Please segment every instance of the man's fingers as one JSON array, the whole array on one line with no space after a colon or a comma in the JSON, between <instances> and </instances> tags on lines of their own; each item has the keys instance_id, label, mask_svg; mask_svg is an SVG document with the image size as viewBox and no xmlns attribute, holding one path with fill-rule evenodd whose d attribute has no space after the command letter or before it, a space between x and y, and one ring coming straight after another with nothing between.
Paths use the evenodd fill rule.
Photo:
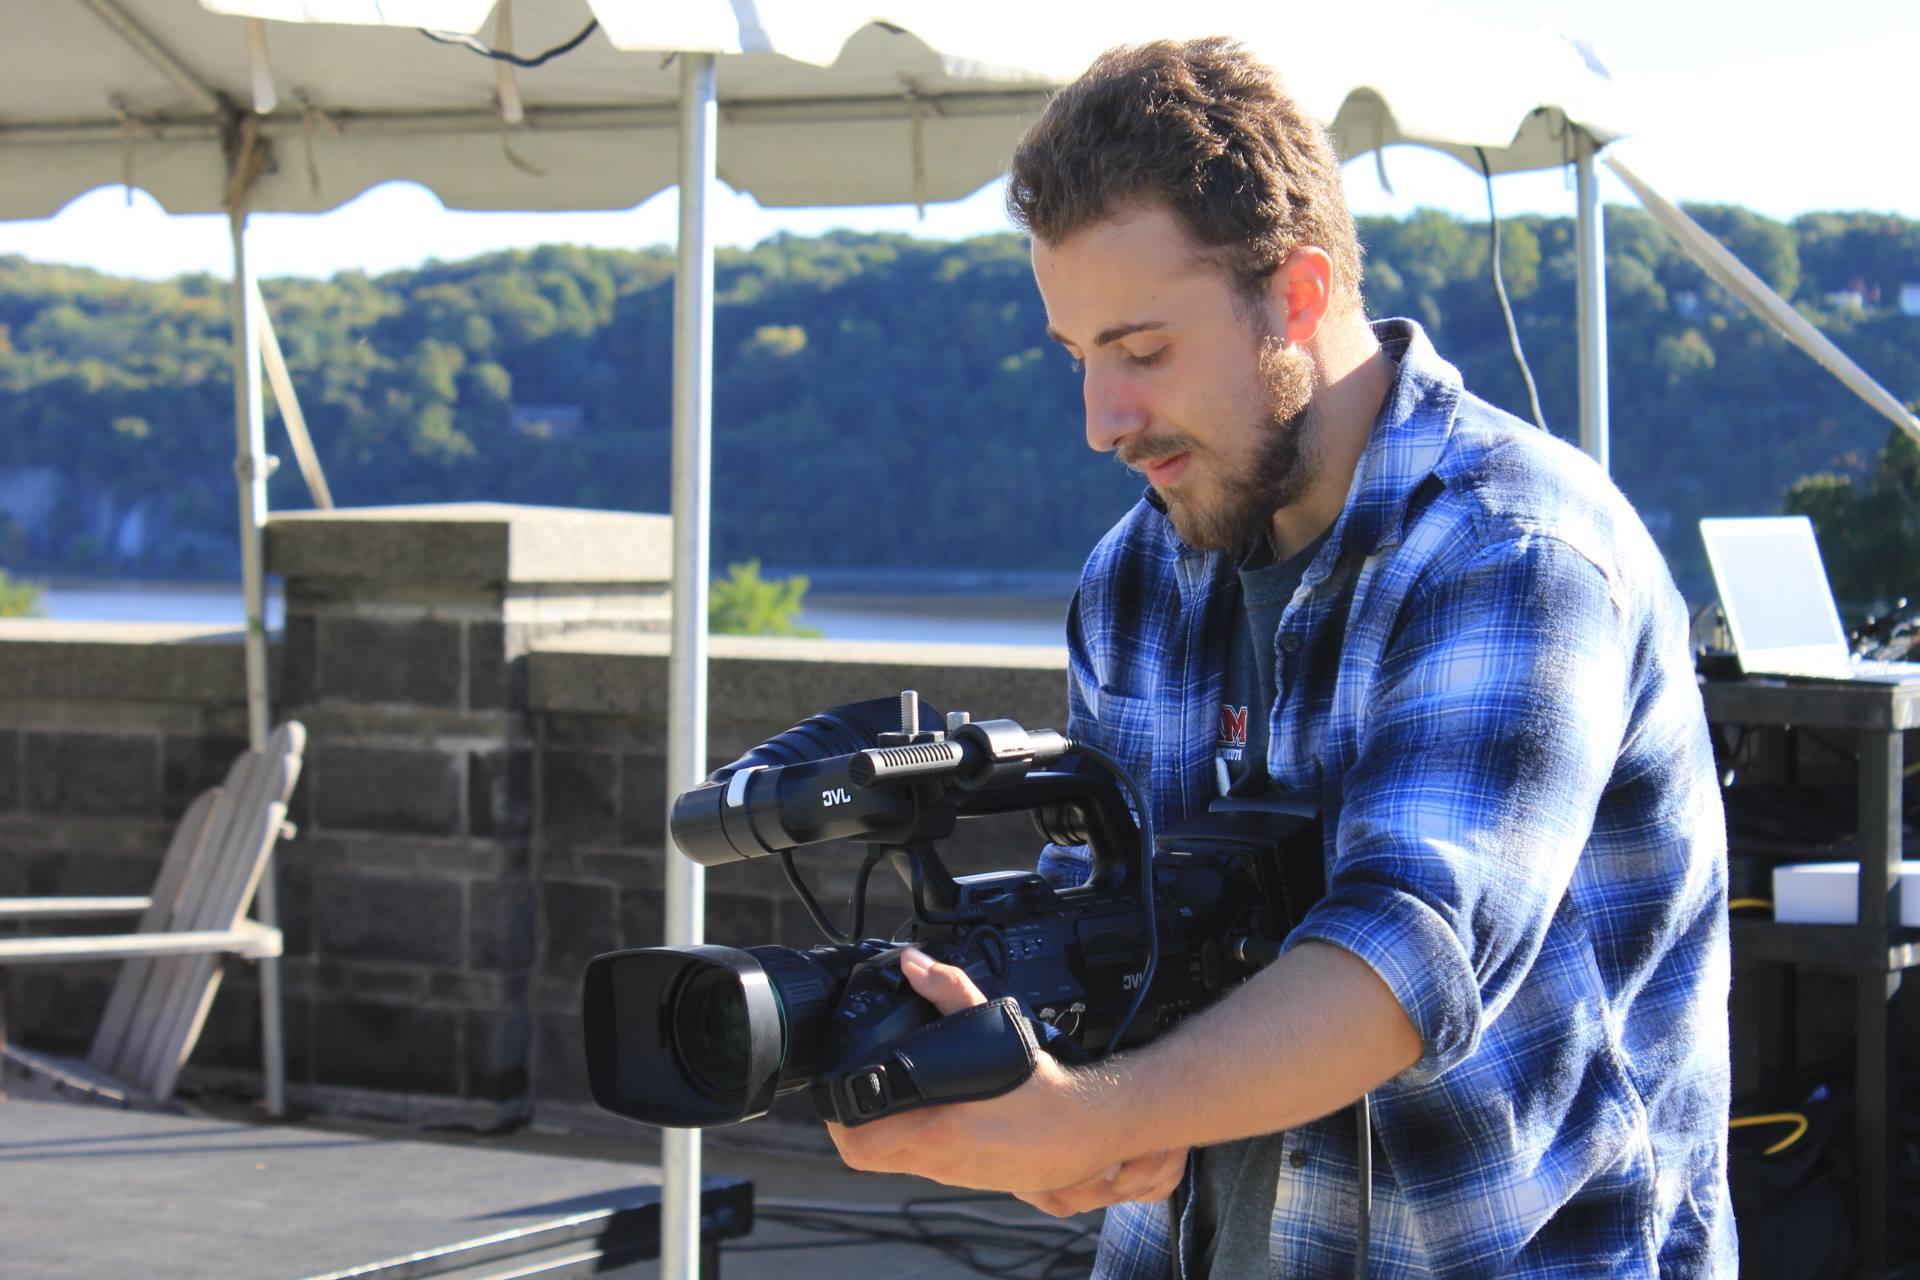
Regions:
<instances>
[{"instance_id":1,"label":"man's fingers","mask_svg":"<svg viewBox=\"0 0 1920 1280\"><path fill-rule=\"evenodd\" d=\"M1163 1201L1173 1194L1186 1170L1188 1148L1176 1148L1131 1162L1116 1182L1116 1189L1124 1199L1142 1201Z\"/></svg>"},{"instance_id":2,"label":"man's fingers","mask_svg":"<svg viewBox=\"0 0 1920 1280\"><path fill-rule=\"evenodd\" d=\"M1072 1206L1071 1201L1062 1192L1034 1192L1017 1194L1016 1198L1043 1212L1055 1217L1069 1217L1084 1210ZM1093 1205L1088 1208L1096 1208L1102 1206Z\"/></svg>"},{"instance_id":3,"label":"man's fingers","mask_svg":"<svg viewBox=\"0 0 1920 1280\"><path fill-rule=\"evenodd\" d=\"M901 951L901 968L915 992L935 1006L943 1016L987 1003L987 999L964 970L935 961L917 948L907 947Z\"/></svg>"},{"instance_id":4,"label":"man's fingers","mask_svg":"<svg viewBox=\"0 0 1920 1280\"><path fill-rule=\"evenodd\" d=\"M1049 1191L1020 1194L1017 1198L1052 1216L1065 1217L1108 1207L1121 1202L1165 1200L1172 1195L1184 1174L1188 1148L1176 1148L1133 1159L1073 1186Z\"/></svg>"},{"instance_id":5,"label":"man's fingers","mask_svg":"<svg viewBox=\"0 0 1920 1280\"><path fill-rule=\"evenodd\" d=\"M870 1122L854 1129L829 1120L825 1125L844 1163L851 1169L866 1172L893 1172L899 1170L899 1156L903 1149L909 1148L936 1117L936 1111L924 1110Z\"/></svg>"},{"instance_id":6,"label":"man's fingers","mask_svg":"<svg viewBox=\"0 0 1920 1280\"><path fill-rule=\"evenodd\" d=\"M1051 1191L1019 1194L1017 1198L1051 1216L1066 1217L1102 1209L1121 1202L1127 1197L1114 1195L1113 1185L1097 1177L1072 1187Z\"/></svg>"}]
</instances>

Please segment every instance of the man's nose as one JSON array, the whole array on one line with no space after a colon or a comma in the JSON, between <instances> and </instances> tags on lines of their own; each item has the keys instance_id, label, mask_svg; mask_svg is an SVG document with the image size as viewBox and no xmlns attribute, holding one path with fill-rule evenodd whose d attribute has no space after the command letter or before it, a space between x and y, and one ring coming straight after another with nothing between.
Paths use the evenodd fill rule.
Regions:
<instances>
[{"instance_id":1,"label":"man's nose","mask_svg":"<svg viewBox=\"0 0 1920 1280\"><path fill-rule=\"evenodd\" d=\"M1148 419L1145 408L1124 378L1110 376L1089 368L1084 377L1083 385L1086 419L1086 439L1090 448L1099 452L1112 452L1130 436L1144 429Z\"/></svg>"}]
</instances>

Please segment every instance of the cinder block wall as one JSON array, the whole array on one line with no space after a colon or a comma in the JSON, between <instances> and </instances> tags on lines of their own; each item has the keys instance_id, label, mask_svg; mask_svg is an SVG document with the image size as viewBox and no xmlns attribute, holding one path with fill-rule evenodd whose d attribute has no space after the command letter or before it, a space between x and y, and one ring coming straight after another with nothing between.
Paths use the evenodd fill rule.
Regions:
<instances>
[{"instance_id":1,"label":"cinder block wall","mask_svg":"<svg viewBox=\"0 0 1920 1280\"><path fill-rule=\"evenodd\" d=\"M291 813L300 833L276 854L290 1097L300 1106L417 1116L430 1111L485 1125L542 1107L586 1113L577 1007L581 968L601 950L663 943L669 526L659 517L484 506L352 511L276 518L269 532L269 569L284 576L287 622L271 648L275 717L303 720L310 739ZM239 632L213 628L90 626L27 621L0 624L0 894L141 894L150 887L174 820L246 745L245 684ZM1048 649L719 638L712 641L709 748L717 765L823 708L918 688L934 706L1058 727L1065 722L1064 655ZM111 963L9 973L9 1030L20 1042L56 1052L83 1053L115 970ZM738 945L819 941L772 859L709 873L708 939ZM252 965L233 961L186 1078L191 1085L258 1087L258 986ZM950 848L956 871L1028 864L1038 840L1018 818L966 823ZM801 866L831 911L842 913L860 854L840 847L803 853ZM904 890L884 867L874 875L869 927L885 932L907 911Z\"/></svg>"},{"instance_id":2,"label":"cinder block wall","mask_svg":"<svg viewBox=\"0 0 1920 1280\"><path fill-rule=\"evenodd\" d=\"M481 1123L526 1110L532 1100L529 984L538 949L533 841L535 738L526 702L525 657L536 642L582 629L658 631L667 621L670 532L665 517L464 504L305 514L274 521L267 561L285 580L284 689L277 713L306 723L310 746L294 814L304 833L283 859L280 881L288 945L285 965L290 1087L318 1105L375 1106L358 1093L458 1099Z\"/></svg>"}]
</instances>

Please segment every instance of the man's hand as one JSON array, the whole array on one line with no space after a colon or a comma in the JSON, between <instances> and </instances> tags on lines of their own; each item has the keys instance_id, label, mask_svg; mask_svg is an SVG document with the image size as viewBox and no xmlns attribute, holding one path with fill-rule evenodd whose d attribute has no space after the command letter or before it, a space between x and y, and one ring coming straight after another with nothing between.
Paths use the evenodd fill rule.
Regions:
<instances>
[{"instance_id":1,"label":"man's hand","mask_svg":"<svg viewBox=\"0 0 1920 1280\"><path fill-rule=\"evenodd\" d=\"M1101 1107L1100 1081L1089 1075L1077 1074L1043 1053L1033 1077L1010 1093L984 1101L928 1108L850 1128L829 1121L827 1128L847 1165L857 1170L908 1173L958 1187L1006 1191L1054 1216L1068 1216L1127 1200L1167 1198L1178 1183L1186 1163L1186 1148L1144 1154L1125 1148L1124 1126L1111 1108ZM962 969L936 962L913 947L902 952L902 970L915 991L946 1015L986 1003L985 996Z\"/></svg>"},{"instance_id":2,"label":"man's hand","mask_svg":"<svg viewBox=\"0 0 1920 1280\"><path fill-rule=\"evenodd\" d=\"M1129 1201L1156 1201L1168 1199L1184 1176L1189 1149L1183 1147L1150 1154L1123 1162L1084 1182L1054 1191L1017 1194L1017 1198L1053 1216L1067 1217Z\"/></svg>"}]
</instances>

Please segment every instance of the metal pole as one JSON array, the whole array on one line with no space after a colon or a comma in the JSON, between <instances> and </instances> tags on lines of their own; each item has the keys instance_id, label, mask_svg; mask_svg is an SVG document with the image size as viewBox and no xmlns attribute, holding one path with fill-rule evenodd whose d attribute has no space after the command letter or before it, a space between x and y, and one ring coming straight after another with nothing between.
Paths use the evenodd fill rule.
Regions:
<instances>
[{"instance_id":1,"label":"metal pole","mask_svg":"<svg viewBox=\"0 0 1920 1280\"><path fill-rule=\"evenodd\" d=\"M1604 223L1595 159L1598 149L1587 134L1575 129L1578 216L1577 241L1578 376L1580 405L1580 446L1606 470L1610 470Z\"/></svg>"},{"instance_id":2,"label":"metal pole","mask_svg":"<svg viewBox=\"0 0 1920 1280\"><path fill-rule=\"evenodd\" d=\"M717 115L715 61L712 54L681 54L679 236L675 300L672 481L673 540L672 643L669 670L668 812L675 795L696 785L706 774L707 642L714 253L708 226L709 193L716 178ZM695 1280L699 1266L701 1155L699 1130L666 1129L662 1140L661 1280ZM667 945L686 946L704 941L704 868L677 853L669 831L665 837L665 924Z\"/></svg>"},{"instance_id":3,"label":"metal pole","mask_svg":"<svg viewBox=\"0 0 1920 1280\"><path fill-rule=\"evenodd\" d=\"M1889 1005L1900 985L1901 973L1888 971L1888 928L1900 918L1893 894L1900 873L1903 809L1904 753L1902 732L1871 729L1858 733L1858 831L1861 856L1857 923L1868 953L1856 977L1855 1152L1855 1245L1860 1275L1878 1277L1889 1274L1891 1209L1889 1196L1892 1168L1890 1134Z\"/></svg>"},{"instance_id":4,"label":"metal pole","mask_svg":"<svg viewBox=\"0 0 1920 1280\"><path fill-rule=\"evenodd\" d=\"M239 501L241 559L246 616L244 643L250 747L264 750L269 732L266 630L264 620L263 536L267 515L267 479L270 469L265 449L264 410L259 358L261 314L257 287L245 247L247 209L242 199L229 210L233 261L232 289L235 428L237 440L236 472ZM258 960L267 1110L275 1117L285 1114L280 978L277 957ZM263 925L278 924L273 860L269 857L256 892L255 914Z\"/></svg>"}]
</instances>

